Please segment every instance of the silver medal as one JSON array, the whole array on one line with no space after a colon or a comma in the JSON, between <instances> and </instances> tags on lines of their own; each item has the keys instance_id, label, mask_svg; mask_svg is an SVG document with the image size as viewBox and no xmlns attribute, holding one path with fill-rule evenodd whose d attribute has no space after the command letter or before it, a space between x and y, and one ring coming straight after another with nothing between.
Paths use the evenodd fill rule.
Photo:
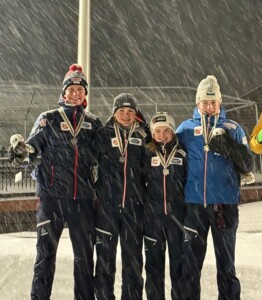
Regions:
<instances>
[{"instance_id":1,"label":"silver medal","mask_svg":"<svg viewBox=\"0 0 262 300\"><path fill-rule=\"evenodd\" d=\"M121 163L125 162L125 157L123 156L122 155L119 159L119 160Z\"/></svg>"}]
</instances>

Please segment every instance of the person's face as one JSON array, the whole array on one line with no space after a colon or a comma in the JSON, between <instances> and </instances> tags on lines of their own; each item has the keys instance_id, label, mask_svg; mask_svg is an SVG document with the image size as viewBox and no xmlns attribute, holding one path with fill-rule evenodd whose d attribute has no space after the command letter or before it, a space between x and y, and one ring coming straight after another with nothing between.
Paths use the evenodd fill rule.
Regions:
<instances>
[{"instance_id":1,"label":"person's face","mask_svg":"<svg viewBox=\"0 0 262 300\"><path fill-rule=\"evenodd\" d=\"M201 114L212 115L218 115L220 111L220 102L215 100L204 100L198 103L198 108Z\"/></svg>"},{"instance_id":2,"label":"person's face","mask_svg":"<svg viewBox=\"0 0 262 300\"><path fill-rule=\"evenodd\" d=\"M135 109L127 107L121 107L116 111L114 115L117 121L117 122L126 127L130 126L130 125L135 121L136 113Z\"/></svg>"},{"instance_id":3,"label":"person's face","mask_svg":"<svg viewBox=\"0 0 262 300\"><path fill-rule=\"evenodd\" d=\"M79 85L71 85L66 89L65 93L64 98L65 96L65 101L70 103L73 106L77 106L82 104L82 103L85 99L85 90L83 86Z\"/></svg>"},{"instance_id":4,"label":"person's face","mask_svg":"<svg viewBox=\"0 0 262 300\"><path fill-rule=\"evenodd\" d=\"M168 143L172 140L173 136L173 131L167 126L160 126L156 128L153 133L153 138L154 138L156 142L167 143Z\"/></svg>"}]
</instances>

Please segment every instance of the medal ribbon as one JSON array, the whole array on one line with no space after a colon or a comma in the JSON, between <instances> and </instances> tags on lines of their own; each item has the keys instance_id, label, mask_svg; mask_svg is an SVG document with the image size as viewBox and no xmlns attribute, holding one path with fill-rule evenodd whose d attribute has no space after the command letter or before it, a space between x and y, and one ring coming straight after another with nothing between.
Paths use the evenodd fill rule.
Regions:
<instances>
[{"instance_id":1,"label":"medal ribbon","mask_svg":"<svg viewBox=\"0 0 262 300\"><path fill-rule=\"evenodd\" d=\"M133 133L136 125L136 122L133 122L129 131L128 137L126 139L126 133L124 133L124 142L125 146L123 146L123 142L122 141L119 126L120 125L116 122L114 122L114 126L116 138L117 138L118 146L120 152L122 157L125 157L124 164L124 182L123 191L122 202L122 206L124 209L126 194L126 178L127 156L127 148L129 139Z\"/></svg>"},{"instance_id":2,"label":"medal ribbon","mask_svg":"<svg viewBox=\"0 0 262 300\"><path fill-rule=\"evenodd\" d=\"M156 151L156 153L160 160L160 162L163 167L163 184L164 208L164 212L166 216L167 214L167 209L166 192L166 177L168 174L168 171L167 172L167 173L164 173L164 170L168 170L168 169L168 167L170 164L176 152L178 144L178 140L177 139L176 143L167 159L166 158L166 151L165 147L163 150L164 152L164 156L158 151Z\"/></svg>"},{"instance_id":3,"label":"medal ribbon","mask_svg":"<svg viewBox=\"0 0 262 300\"><path fill-rule=\"evenodd\" d=\"M201 115L201 123L203 134L203 136L205 144L204 149L205 153L205 157L204 174L204 207L206 207L206 187L207 169L207 155L208 149L209 151L208 145L212 138L213 132L216 127L218 117L216 114L215 117L214 124L210 132L208 132L209 130L209 122L207 127L206 120L206 115L202 114Z\"/></svg>"},{"instance_id":4,"label":"medal ribbon","mask_svg":"<svg viewBox=\"0 0 262 300\"><path fill-rule=\"evenodd\" d=\"M214 124L210 132L208 132L209 130L207 125L206 124L206 115L202 114L201 115L201 124L203 133L203 137L205 142L205 146L207 146L209 143L212 137L213 132L216 127L217 121L218 120L218 116L216 114L215 117Z\"/></svg>"},{"instance_id":5,"label":"medal ribbon","mask_svg":"<svg viewBox=\"0 0 262 300\"><path fill-rule=\"evenodd\" d=\"M166 149L164 149L164 156L158 151L156 151L156 153L158 157L160 160L161 165L163 166L164 170L166 170L170 164L172 160L175 155L177 148L178 144L178 140L177 139L176 143L167 159L166 158Z\"/></svg>"},{"instance_id":6,"label":"medal ribbon","mask_svg":"<svg viewBox=\"0 0 262 300\"><path fill-rule=\"evenodd\" d=\"M116 138L118 143L118 147L122 157L123 155L124 157L127 148L128 142L134 131L136 124L136 122L133 122L129 131L128 137L129 138L125 139L125 146L123 146L123 144L120 132L119 126L117 122L114 122L114 126Z\"/></svg>"},{"instance_id":7,"label":"medal ribbon","mask_svg":"<svg viewBox=\"0 0 262 300\"><path fill-rule=\"evenodd\" d=\"M62 117L64 121L68 126L70 132L74 139L79 133L85 116L85 112L83 112L81 116L78 124L76 124L76 109L73 113L73 128L66 114L62 108L60 106L59 111L59 112ZM74 200L76 200L77 192L77 177L78 159L78 146L76 142L74 144L75 151L75 155L74 174L74 197L73 195Z\"/></svg>"},{"instance_id":8,"label":"medal ribbon","mask_svg":"<svg viewBox=\"0 0 262 300\"><path fill-rule=\"evenodd\" d=\"M64 121L68 126L69 130L71 134L74 138L78 135L81 129L83 121L84 121L85 113L86 112L83 112L80 118L79 123L78 123L76 128L74 129L66 114L62 108L61 106L59 109L59 112L62 117Z\"/></svg>"}]
</instances>

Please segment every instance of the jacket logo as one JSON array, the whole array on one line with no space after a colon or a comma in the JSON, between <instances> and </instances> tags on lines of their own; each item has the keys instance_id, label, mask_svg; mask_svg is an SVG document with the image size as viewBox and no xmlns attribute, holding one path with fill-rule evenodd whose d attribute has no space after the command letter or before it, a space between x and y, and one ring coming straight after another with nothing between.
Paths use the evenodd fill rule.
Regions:
<instances>
[{"instance_id":1,"label":"jacket logo","mask_svg":"<svg viewBox=\"0 0 262 300\"><path fill-rule=\"evenodd\" d=\"M43 226L40 230L40 234L41 236L48 235L48 232Z\"/></svg>"},{"instance_id":2,"label":"jacket logo","mask_svg":"<svg viewBox=\"0 0 262 300\"><path fill-rule=\"evenodd\" d=\"M202 127L200 126L198 126L194 128L194 136L197 136L202 135L203 131L202 132Z\"/></svg>"},{"instance_id":3,"label":"jacket logo","mask_svg":"<svg viewBox=\"0 0 262 300\"><path fill-rule=\"evenodd\" d=\"M156 157L152 157L151 160L151 166L154 167L156 166L160 166L160 161L159 157L155 156Z\"/></svg>"},{"instance_id":4,"label":"jacket logo","mask_svg":"<svg viewBox=\"0 0 262 300\"><path fill-rule=\"evenodd\" d=\"M129 144L135 145L142 146L142 139L138 138L130 138L129 140Z\"/></svg>"},{"instance_id":5,"label":"jacket logo","mask_svg":"<svg viewBox=\"0 0 262 300\"><path fill-rule=\"evenodd\" d=\"M223 125L228 128L231 129L236 129L237 128L236 124L231 123L227 122L224 122Z\"/></svg>"},{"instance_id":6,"label":"jacket logo","mask_svg":"<svg viewBox=\"0 0 262 300\"><path fill-rule=\"evenodd\" d=\"M92 124L88 122L83 122L81 128L86 129L92 129Z\"/></svg>"},{"instance_id":7,"label":"jacket logo","mask_svg":"<svg viewBox=\"0 0 262 300\"><path fill-rule=\"evenodd\" d=\"M69 128L67 123L65 122L60 122L60 127L62 131L69 131Z\"/></svg>"},{"instance_id":8,"label":"jacket logo","mask_svg":"<svg viewBox=\"0 0 262 300\"><path fill-rule=\"evenodd\" d=\"M174 157L171 162L171 164L178 165L183 165L183 163L182 158L180 158Z\"/></svg>"},{"instance_id":9,"label":"jacket logo","mask_svg":"<svg viewBox=\"0 0 262 300\"><path fill-rule=\"evenodd\" d=\"M114 138L112 138L111 141L112 147L118 147L118 141L116 137Z\"/></svg>"},{"instance_id":10,"label":"jacket logo","mask_svg":"<svg viewBox=\"0 0 262 300\"><path fill-rule=\"evenodd\" d=\"M242 144L247 145L248 144L247 137L245 135L242 139Z\"/></svg>"}]
</instances>

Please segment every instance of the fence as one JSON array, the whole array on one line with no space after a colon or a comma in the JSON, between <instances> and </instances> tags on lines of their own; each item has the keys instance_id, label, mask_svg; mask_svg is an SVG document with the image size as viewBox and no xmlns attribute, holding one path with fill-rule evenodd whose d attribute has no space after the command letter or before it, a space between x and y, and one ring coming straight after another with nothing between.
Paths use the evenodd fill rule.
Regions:
<instances>
[{"instance_id":1,"label":"fence","mask_svg":"<svg viewBox=\"0 0 262 300\"><path fill-rule=\"evenodd\" d=\"M192 116L193 109L195 105L195 97L196 89L189 87L100 87L100 88L90 88L90 106L91 112L97 115L104 123L111 114L113 101L114 97L122 92L128 92L134 94L138 100L139 107L143 113L148 122L153 114L158 111L166 111L171 113L174 117L177 124L186 119ZM12 85L1 86L0 91L0 145L8 147L10 136L16 133L21 133L26 138L39 114L44 111L57 108L57 101L62 88L56 87L32 86L23 84L22 86ZM0 198L10 194L15 194L24 193L31 194L35 192L35 181L32 180L28 169L15 169L8 163L7 158L0 158L1 165L0 168ZM254 121L258 115L256 102L239 98L223 95L223 105L228 113L228 116L237 121L241 120L241 124L247 132L251 132ZM23 173L23 180L17 184L14 182L15 174L20 171ZM259 155L256 158L256 171L261 172L261 159Z\"/></svg>"},{"instance_id":2,"label":"fence","mask_svg":"<svg viewBox=\"0 0 262 300\"><path fill-rule=\"evenodd\" d=\"M3 198L19 196L27 195L25 196L35 195L36 183L32 178L30 174L31 172L26 168L14 168L9 162L7 157L5 158L0 158L0 198ZM15 175L20 172L22 173L22 180L16 183L15 180Z\"/></svg>"}]
</instances>

